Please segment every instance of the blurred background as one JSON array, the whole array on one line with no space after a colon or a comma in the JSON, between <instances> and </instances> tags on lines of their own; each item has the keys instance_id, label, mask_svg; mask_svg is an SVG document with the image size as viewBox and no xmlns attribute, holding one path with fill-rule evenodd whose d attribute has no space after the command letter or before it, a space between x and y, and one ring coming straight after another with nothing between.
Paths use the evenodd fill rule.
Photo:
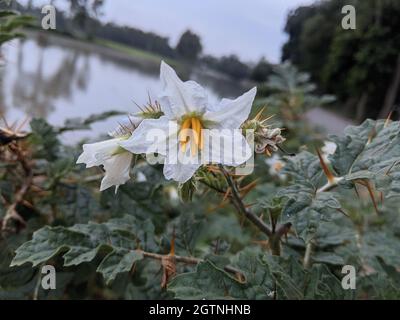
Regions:
<instances>
[{"instance_id":1,"label":"blurred background","mask_svg":"<svg viewBox=\"0 0 400 320\"><path fill-rule=\"evenodd\" d=\"M295 92L298 85L307 82L310 86L301 88L303 93L308 91L320 95L328 94L336 99L320 100L303 112L306 119L325 128L328 133L340 133L348 123L359 123L366 118L387 117L399 101L400 67L400 0L328 0L324 1L298 0L264 1L224 0L218 1L142 0L138 1L120 0L21 0L1 3L2 9L11 9L37 18L23 28L24 38L11 41L1 46L0 112L9 123L27 116L44 118L54 125L62 125L67 118L86 117L94 113L110 110L133 113L151 97L156 99L160 88L159 77L159 64L162 59L173 65L183 79L194 79L207 88L211 102L223 97L236 97L252 86L258 85L260 96L267 97L276 90L278 84L271 83L271 76L278 74L284 81L285 90ZM116 123L115 117L93 125L93 130L69 132L66 136L67 143L75 143L83 137L90 137L112 130ZM40 26L42 5L53 4L57 9L56 30L43 30ZM356 6L357 30L345 30L341 29L342 7L348 3ZM279 63L290 61L295 69L280 69ZM259 100L266 105L273 109L274 102Z\"/></svg>"}]
</instances>

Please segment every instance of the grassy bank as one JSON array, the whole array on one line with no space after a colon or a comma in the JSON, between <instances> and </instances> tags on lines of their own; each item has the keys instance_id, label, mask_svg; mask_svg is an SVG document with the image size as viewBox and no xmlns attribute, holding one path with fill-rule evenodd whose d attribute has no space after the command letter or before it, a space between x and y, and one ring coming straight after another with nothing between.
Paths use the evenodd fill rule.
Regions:
<instances>
[{"instance_id":1,"label":"grassy bank","mask_svg":"<svg viewBox=\"0 0 400 320\"><path fill-rule=\"evenodd\" d=\"M93 40L93 43L126 54L134 58L139 58L151 62L159 64L162 59L170 64L171 64L176 66L180 64L177 60L167 57L151 52L129 46L109 40L108 40L98 38Z\"/></svg>"}]
</instances>

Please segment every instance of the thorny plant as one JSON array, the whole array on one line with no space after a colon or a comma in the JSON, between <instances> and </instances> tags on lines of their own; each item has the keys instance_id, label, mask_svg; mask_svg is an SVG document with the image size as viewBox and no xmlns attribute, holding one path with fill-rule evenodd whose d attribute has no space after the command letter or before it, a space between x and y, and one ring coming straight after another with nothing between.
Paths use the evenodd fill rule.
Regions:
<instances>
[{"instance_id":1,"label":"thorny plant","mask_svg":"<svg viewBox=\"0 0 400 320\"><path fill-rule=\"evenodd\" d=\"M198 84L191 82L181 82L169 66L164 66L164 93L160 102L152 102L138 114L132 115L111 134L113 139L86 145L78 161L91 166L101 166L105 172L101 189L122 185L116 194L107 190L98 195L91 186L104 174L74 166L76 151L73 159L68 157L72 149L59 144L58 137L63 132L87 126L107 115L92 117L90 121L75 119L62 128L55 128L40 120L31 121L32 134L20 133L20 126L7 126L1 130L1 201L3 249L15 272L28 275L13 282L0 278L0 292L7 297L13 289L24 298L28 294L21 289L40 276L36 268L47 262L56 265L65 278L61 293L76 298L76 293L67 284L79 279L87 284L86 294L96 295L90 289L104 286L81 270L86 266L101 273L113 293L110 297L148 298L330 299L347 298L400 297L400 285L398 281L399 215L397 200L400 193L400 124L388 118L385 122L368 120L361 125L347 128L341 137L330 137L336 148L325 153L316 148L315 152L302 151L290 156L280 150L285 141L282 129L270 125L263 109L250 116L255 92L250 92L235 100L224 100L218 108L230 107L222 113L208 106ZM216 126L254 130L256 159L254 176L237 176L233 164L220 163L218 156L212 163L187 168L181 163L179 168L145 164L147 146L142 135L152 126L162 127L167 120L178 123L177 144L181 153L191 157L193 149L201 153L203 129ZM340 282L340 267L346 264L354 265L358 272L357 291L352 294L342 288ZM265 160L277 152L281 154L279 170L287 179L270 175ZM180 130L191 127L195 134L188 139L180 135ZM26 239L12 244L12 236L22 233ZM37 219L45 226L31 234L37 228L31 224ZM167 157L169 151L161 148L151 150ZM34 298L47 296L36 287ZM179 181L177 185L162 178L161 169L165 178ZM6 274L9 266L2 266L1 274ZM156 280L165 290L157 289ZM360 200L354 201L352 191ZM182 200L176 203L176 194Z\"/></svg>"}]
</instances>

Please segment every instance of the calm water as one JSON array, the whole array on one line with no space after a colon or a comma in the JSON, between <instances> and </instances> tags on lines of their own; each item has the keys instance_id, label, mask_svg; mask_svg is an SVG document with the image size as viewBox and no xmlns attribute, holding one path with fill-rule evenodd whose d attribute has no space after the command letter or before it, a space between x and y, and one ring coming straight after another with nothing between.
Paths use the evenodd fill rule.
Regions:
<instances>
[{"instance_id":1,"label":"calm water","mask_svg":"<svg viewBox=\"0 0 400 320\"><path fill-rule=\"evenodd\" d=\"M118 110L130 113L137 111L134 101L140 105L147 103L149 93L152 98L156 98L161 88L157 67L147 68L140 64L127 61L123 63L119 60L81 45L74 45L73 41L60 41L55 38L45 44L34 36L22 41L14 41L2 48L6 65L0 68L0 115L4 114L9 123L23 119L28 115L32 117L45 117L52 125L62 125L65 119L77 117L86 117L92 114L110 110ZM210 101L217 101L221 96L234 97L239 95L245 90L231 82L203 75L197 72L192 72L189 76L203 85L208 91ZM114 118L92 125L92 130L86 131L69 132L64 135L65 142L74 143L85 137L93 138L114 128L119 118Z\"/></svg>"}]
</instances>

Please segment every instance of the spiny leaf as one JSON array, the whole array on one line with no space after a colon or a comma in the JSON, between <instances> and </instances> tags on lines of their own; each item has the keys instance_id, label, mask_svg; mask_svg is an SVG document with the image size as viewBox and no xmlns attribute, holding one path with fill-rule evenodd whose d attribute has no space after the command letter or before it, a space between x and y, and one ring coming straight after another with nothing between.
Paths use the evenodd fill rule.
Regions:
<instances>
[{"instance_id":1,"label":"spiny leaf","mask_svg":"<svg viewBox=\"0 0 400 320\"><path fill-rule=\"evenodd\" d=\"M222 299L245 298L245 296L243 292L244 286L221 268L218 267L210 261L205 261L197 265L196 271L178 275L168 284L168 290L175 294L175 298L180 299Z\"/></svg>"},{"instance_id":2,"label":"spiny leaf","mask_svg":"<svg viewBox=\"0 0 400 320\"><path fill-rule=\"evenodd\" d=\"M115 278L118 273L127 271L131 268L133 263L141 259L142 255L136 250L139 246L146 247L147 243L153 235L148 235L146 231L140 230L140 226L134 218L129 215L121 219L114 219L102 224L91 223L87 224L78 224L69 228L61 227L56 227L52 228L47 226L35 232L32 240L25 243L16 250L16 254L10 266L18 266L28 262L32 263L35 266L48 260L59 254L63 256L65 266L78 265L85 262L90 262L101 253L106 254L99 266L98 271L103 273L107 283L109 283Z\"/></svg>"},{"instance_id":3,"label":"spiny leaf","mask_svg":"<svg viewBox=\"0 0 400 320\"><path fill-rule=\"evenodd\" d=\"M135 262L143 259L143 254L139 251L131 251L118 249L111 252L105 257L97 268L97 272L102 273L107 285L109 285L116 277L120 273L129 272L132 268L132 267Z\"/></svg>"}]
</instances>

